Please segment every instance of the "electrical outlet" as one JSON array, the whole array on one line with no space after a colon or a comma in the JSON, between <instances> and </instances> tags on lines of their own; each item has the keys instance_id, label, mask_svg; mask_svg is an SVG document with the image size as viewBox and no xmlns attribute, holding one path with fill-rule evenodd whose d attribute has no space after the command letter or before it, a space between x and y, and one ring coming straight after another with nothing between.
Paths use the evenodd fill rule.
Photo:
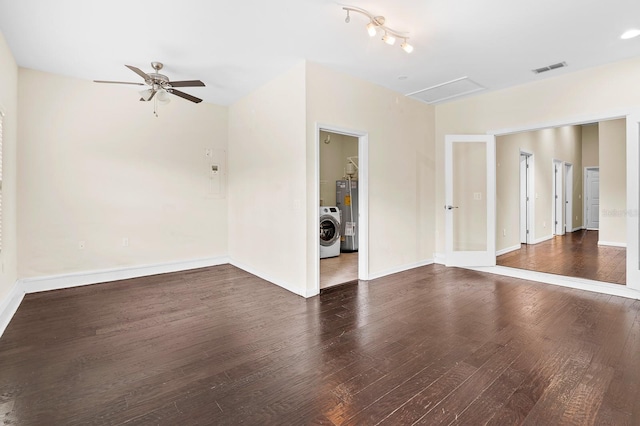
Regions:
<instances>
[{"instance_id":1,"label":"electrical outlet","mask_svg":"<svg viewBox=\"0 0 640 426\"><path fill-rule=\"evenodd\" d=\"M205 149L205 157L210 158L212 158L213 154L213 150L209 148Z\"/></svg>"},{"instance_id":2,"label":"electrical outlet","mask_svg":"<svg viewBox=\"0 0 640 426\"><path fill-rule=\"evenodd\" d=\"M79 241L78 246L79 249L81 250L85 248L85 241Z\"/></svg>"},{"instance_id":3,"label":"electrical outlet","mask_svg":"<svg viewBox=\"0 0 640 426\"><path fill-rule=\"evenodd\" d=\"M123 237L122 242L122 246L124 247L128 247L129 245L129 241L128 237Z\"/></svg>"}]
</instances>

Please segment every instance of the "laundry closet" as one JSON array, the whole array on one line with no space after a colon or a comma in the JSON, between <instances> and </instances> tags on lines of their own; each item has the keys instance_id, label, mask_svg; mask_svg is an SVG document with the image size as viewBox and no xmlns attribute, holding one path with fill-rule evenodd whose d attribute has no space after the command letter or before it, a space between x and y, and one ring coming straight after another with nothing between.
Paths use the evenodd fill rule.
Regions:
<instances>
[{"instance_id":1,"label":"laundry closet","mask_svg":"<svg viewBox=\"0 0 640 426\"><path fill-rule=\"evenodd\" d=\"M320 237L320 287L325 288L357 280L358 274L358 226L359 208L358 161L358 137L320 131L320 178L319 199L320 219L319 227Z\"/></svg>"}]
</instances>

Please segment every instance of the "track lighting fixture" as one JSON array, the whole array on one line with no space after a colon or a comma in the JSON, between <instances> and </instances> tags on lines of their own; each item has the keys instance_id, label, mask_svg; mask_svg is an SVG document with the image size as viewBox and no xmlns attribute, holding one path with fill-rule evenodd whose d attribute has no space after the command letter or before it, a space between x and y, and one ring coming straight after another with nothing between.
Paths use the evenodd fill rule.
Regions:
<instances>
[{"instance_id":1,"label":"track lighting fixture","mask_svg":"<svg viewBox=\"0 0 640 426\"><path fill-rule=\"evenodd\" d=\"M369 18L370 22L366 25L366 29L370 37L376 36L378 27L383 31L383 35L382 39L386 44L393 45L398 37L399 38L404 40L400 47L406 52L410 53L414 50L413 46L408 43L408 33L406 33L394 30L385 25L385 18L382 16L375 16L366 10L352 6L344 6L343 9L347 12L347 16L345 20L346 24L350 22L350 12L357 12Z\"/></svg>"}]
</instances>

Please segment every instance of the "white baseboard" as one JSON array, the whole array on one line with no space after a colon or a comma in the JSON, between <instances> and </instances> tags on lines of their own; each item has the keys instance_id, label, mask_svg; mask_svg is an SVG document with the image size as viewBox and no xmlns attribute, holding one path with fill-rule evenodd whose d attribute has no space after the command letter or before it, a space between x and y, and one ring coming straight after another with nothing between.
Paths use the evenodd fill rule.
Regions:
<instances>
[{"instance_id":1,"label":"white baseboard","mask_svg":"<svg viewBox=\"0 0 640 426\"><path fill-rule=\"evenodd\" d=\"M371 280L379 278L397 273L403 272L408 270L424 266L430 265L434 263L434 259L429 259L423 261L405 265L398 267L388 269L383 271L371 273L369 275L369 279Z\"/></svg>"},{"instance_id":2,"label":"white baseboard","mask_svg":"<svg viewBox=\"0 0 640 426\"><path fill-rule=\"evenodd\" d=\"M230 263L227 257L213 258L200 259L167 263L163 264L149 265L94 271L89 271L58 275L20 279L14 285L11 291L0 303L0 336L2 335L18 308L23 299L25 294L45 291L62 289L107 282L140 277L194 269Z\"/></svg>"},{"instance_id":3,"label":"white baseboard","mask_svg":"<svg viewBox=\"0 0 640 426\"><path fill-rule=\"evenodd\" d=\"M496 256L498 256L514 251L521 249L521 244L517 244L519 245L514 245L514 246L499 250L496 252Z\"/></svg>"},{"instance_id":4,"label":"white baseboard","mask_svg":"<svg viewBox=\"0 0 640 426\"><path fill-rule=\"evenodd\" d=\"M10 291L0 303L0 338L16 312L24 297L25 293L18 281L16 281Z\"/></svg>"},{"instance_id":5,"label":"white baseboard","mask_svg":"<svg viewBox=\"0 0 640 426\"><path fill-rule=\"evenodd\" d=\"M532 244L538 244L545 241L551 240L554 236L555 235L549 235L547 236L546 236L533 240Z\"/></svg>"},{"instance_id":6,"label":"white baseboard","mask_svg":"<svg viewBox=\"0 0 640 426\"><path fill-rule=\"evenodd\" d=\"M583 226L580 226L575 228L570 232L574 232L579 231L585 229Z\"/></svg>"},{"instance_id":7,"label":"white baseboard","mask_svg":"<svg viewBox=\"0 0 640 426\"><path fill-rule=\"evenodd\" d=\"M599 240L597 244L599 245L597 246L606 246L617 247L626 248L628 244L624 243L613 242L601 241Z\"/></svg>"},{"instance_id":8,"label":"white baseboard","mask_svg":"<svg viewBox=\"0 0 640 426\"><path fill-rule=\"evenodd\" d=\"M261 272L252 267L232 259L228 262L234 266L247 272L293 293L306 298L314 295L307 295L306 286L303 290L294 285L275 278Z\"/></svg>"},{"instance_id":9,"label":"white baseboard","mask_svg":"<svg viewBox=\"0 0 640 426\"><path fill-rule=\"evenodd\" d=\"M548 284L557 285L582 290L634 299L640 299L640 291L632 289L624 285L607 283L579 278L570 277L532 271L499 266L485 267L466 268L468 269L516 278Z\"/></svg>"},{"instance_id":10,"label":"white baseboard","mask_svg":"<svg viewBox=\"0 0 640 426\"><path fill-rule=\"evenodd\" d=\"M434 263L436 264L445 265L446 263L446 255L443 253L435 253L433 254L434 258Z\"/></svg>"},{"instance_id":11,"label":"white baseboard","mask_svg":"<svg viewBox=\"0 0 640 426\"><path fill-rule=\"evenodd\" d=\"M19 280L25 293L31 293L61 289L133 278L188 270L230 263L228 257L217 257L215 258L208 258L173 262L161 264L136 266L130 267L91 271L87 271L74 273L40 277L28 278Z\"/></svg>"}]
</instances>

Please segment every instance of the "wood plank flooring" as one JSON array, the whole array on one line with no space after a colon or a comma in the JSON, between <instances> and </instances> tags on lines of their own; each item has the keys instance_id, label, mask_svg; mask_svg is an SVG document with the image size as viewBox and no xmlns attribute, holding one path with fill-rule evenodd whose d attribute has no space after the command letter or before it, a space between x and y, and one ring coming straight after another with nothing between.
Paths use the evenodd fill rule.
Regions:
<instances>
[{"instance_id":1,"label":"wood plank flooring","mask_svg":"<svg viewBox=\"0 0 640 426\"><path fill-rule=\"evenodd\" d=\"M497 264L502 266L594 280L625 285L626 281L626 248L603 246L598 246L598 231L582 230L560 236L556 236L552 239L535 245L529 245L523 244L520 249L497 257Z\"/></svg>"},{"instance_id":2,"label":"wood plank flooring","mask_svg":"<svg viewBox=\"0 0 640 426\"><path fill-rule=\"evenodd\" d=\"M348 282L353 281L358 279L358 252L354 252L352 253L341 253L340 256L330 258L320 259L320 288L323 289Z\"/></svg>"},{"instance_id":3,"label":"wood plank flooring","mask_svg":"<svg viewBox=\"0 0 640 426\"><path fill-rule=\"evenodd\" d=\"M27 295L0 341L0 420L7 425L147 425L271 425L365 425L454 424L465 425L640 424L640 301L463 270L432 265L375 280L334 287L307 301L230 265L63 290Z\"/></svg>"}]
</instances>

